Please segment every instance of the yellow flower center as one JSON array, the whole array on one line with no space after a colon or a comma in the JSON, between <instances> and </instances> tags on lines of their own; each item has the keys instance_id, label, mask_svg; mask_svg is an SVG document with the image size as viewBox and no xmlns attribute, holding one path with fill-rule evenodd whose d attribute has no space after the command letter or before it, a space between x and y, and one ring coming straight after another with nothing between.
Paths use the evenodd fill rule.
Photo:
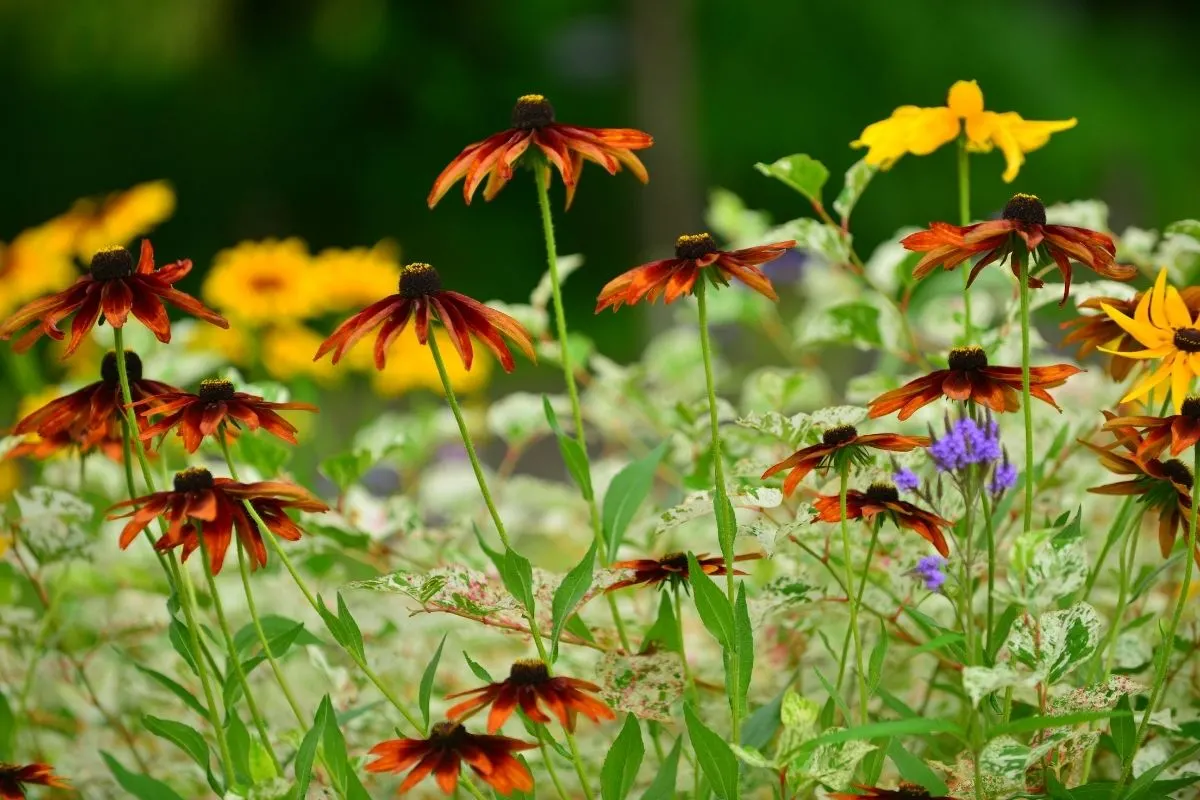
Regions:
<instances>
[{"instance_id":1,"label":"yellow flower center","mask_svg":"<svg viewBox=\"0 0 1200 800\"><path fill-rule=\"evenodd\" d=\"M718 251L714 238L707 232L703 232L698 234L682 235L677 238L675 245L676 258L692 260L698 259Z\"/></svg>"},{"instance_id":2,"label":"yellow flower center","mask_svg":"<svg viewBox=\"0 0 1200 800\"><path fill-rule=\"evenodd\" d=\"M234 393L234 387L231 381L224 379L203 379L200 384L198 395L202 401L213 403L232 400Z\"/></svg>"},{"instance_id":3,"label":"yellow flower center","mask_svg":"<svg viewBox=\"0 0 1200 800\"><path fill-rule=\"evenodd\" d=\"M436 294L443 290L439 274L431 265L421 262L415 262L402 267L399 283L399 292L405 299L415 299Z\"/></svg>"}]
</instances>

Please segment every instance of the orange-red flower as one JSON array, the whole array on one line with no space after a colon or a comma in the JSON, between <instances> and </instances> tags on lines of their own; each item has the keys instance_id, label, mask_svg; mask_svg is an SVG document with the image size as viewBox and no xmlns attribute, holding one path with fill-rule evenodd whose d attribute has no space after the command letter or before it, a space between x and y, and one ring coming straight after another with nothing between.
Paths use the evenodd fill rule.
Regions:
<instances>
[{"instance_id":1,"label":"orange-red flower","mask_svg":"<svg viewBox=\"0 0 1200 800\"><path fill-rule=\"evenodd\" d=\"M65 334L57 326L60 321L73 314L70 340L63 357L71 355L102 315L113 328L123 327L131 313L163 343L171 341L170 323L164 301L219 327L228 328L228 322L193 297L174 288L173 284L184 278L191 270L192 262L186 258L156 270L151 242L143 238L139 260L135 267L132 256L124 247L105 248L93 256L88 273L80 277L67 289L29 303L0 325L0 339L7 339L33 322L37 324L13 345L16 352L24 352L44 334L61 341Z\"/></svg>"},{"instance_id":2,"label":"orange-red flower","mask_svg":"<svg viewBox=\"0 0 1200 800\"><path fill-rule=\"evenodd\" d=\"M672 553L657 559L639 559L612 563L612 568L620 570L632 570L634 574L629 578L618 581L609 586L607 592L635 585L662 586L667 585L688 587L688 559L686 553ZM725 562L722 557L710 557L705 552L695 557L704 574L722 576L727 575ZM763 558L761 553L747 553L734 557L737 562ZM735 569L733 575L743 575L748 574Z\"/></svg>"},{"instance_id":3,"label":"orange-red flower","mask_svg":"<svg viewBox=\"0 0 1200 800\"><path fill-rule=\"evenodd\" d=\"M675 257L647 263L621 274L606 285L598 297L596 314L610 306L615 310L626 304L632 305L643 300L654 302L662 295L667 304L693 292L697 279L706 278L718 286L727 286L732 279L739 280L758 293L772 300L778 299L771 282L758 266L779 258L797 243L791 240L734 251L721 251L712 236L708 232L678 237L675 244Z\"/></svg>"},{"instance_id":4,"label":"orange-red flower","mask_svg":"<svg viewBox=\"0 0 1200 800\"><path fill-rule=\"evenodd\" d=\"M452 721L461 721L480 709L491 705L487 726L488 734L495 734L519 706L530 720L548 725L553 720L541 710L539 703L544 703L565 728L574 731L576 713L582 713L594 722L615 719L615 714L608 706L590 694L600 691L600 687L590 682L567 677L551 677L545 663L538 659L516 661L513 665L506 680L468 691L450 695L447 699L470 697L446 711L446 716Z\"/></svg>"},{"instance_id":5,"label":"orange-red flower","mask_svg":"<svg viewBox=\"0 0 1200 800\"><path fill-rule=\"evenodd\" d=\"M1013 275L1019 276L1026 253L1038 252L1055 262L1064 280L1064 292L1060 305L1066 303L1072 280L1071 262L1075 261L1110 279L1127 281L1136 275L1136 268L1115 263L1115 245L1109 235L1079 227L1047 224L1045 208L1037 196L1017 193L1006 205L1001 219L964 226L957 226L942 222L932 222L929 229L909 235L901 243L907 250L925 253L914 269L914 277L920 280L940 265L949 271L976 255L983 255L972 269L968 281L968 287L984 267L993 262L1003 263L1008 258ZM1036 289L1044 284L1040 279L1029 277L1029 286Z\"/></svg>"},{"instance_id":6,"label":"orange-red flower","mask_svg":"<svg viewBox=\"0 0 1200 800\"><path fill-rule=\"evenodd\" d=\"M802 479L814 469L829 467L844 456L853 462L867 459L866 448L895 452L907 452L919 447L928 447L931 443L931 438L923 436L906 436L895 434L877 434L859 435L855 426L844 425L831 428L823 432L821 443L798 450L785 460L769 468L763 473L762 478L766 479L784 470L791 469L783 484L783 492L789 496Z\"/></svg>"},{"instance_id":7,"label":"orange-red flower","mask_svg":"<svg viewBox=\"0 0 1200 800\"><path fill-rule=\"evenodd\" d=\"M262 429L293 445L297 443L295 435L297 428L277 413L278 410L299 410L315 412L319 409L311 404L299 402L269 402L258 396L234 390L232 382L224 379L205 379L201 383L197 394L175 389L135 402L134 406L150 404L149 414L164 417L142 431L141 438L147 440L176 428L188 453L195 453L205 436L214 436L223 427L227 435L234 435L243 424L250 431Z\"/></svg>"},{"instance_id":8,"label":"orange-red flower","mask_svg":"<svg viewBox=\"0 0 1200 800\"><path fill-rule=\"evenodd\" d=\"M472 335L478 338L498 359L507 373L515 369L515 363L504 337L516 344L531 360L537 361L532 339L522 326L511 316L495 310L463 294L443 289L439 274L430 264L414 263L402 268L398 293L384 298L343 322L320 346L313 361L332 351L335 365L351 347L375 328L380 327L374 350L376 368L381 370L386 366L386 349L404 330L410 319L415 319L415 329L419 343L427 345L431 312L443 324L468 371L473 361Z\"/></svg>"},{"instance_id":9,"label":"orange-red flower","mask_svg":"<svg viewBox=\"0 0 1200 800\"><path fill-rule=\"evenodd\" d=\"M949 796L932 796L929 791L918 785L902 781L896 790L892 790L856 784L856 788L865 794L841 793L833 793L829 796L831 800L954 800Z\"/></svg>"},{"instance_id":10,"label":"orange-red flower","mask_svg":"<svg viewBox=\"0 0 1200 800\"><path fill-rule=\"evenodd\" d=\"M1184 400L1179 414L1162 417L1142 416L1110 417L1104 426L1104 430L1117 431L1132 428L1139 432L1139 442L1135 455L1140 459L1158 458L1169 445L1171 456L1176 457L1189 447L1195 446L1200 440L1200 397L1192 395Z\"/></svg>"},{"instance_id":11,"label":"orange-red flower","mask_svg":"<svg viewBox=\"0 0 1200 800\"><path fill-rule=\"evenodd\" d=\"M118 503L111 510L132 506L134 510L124 514L110 515L108 519L131 518L122 531L119 543L123 550L158 516L169 522L168 530L154 546L162 552L182 544L184 561L200 546L201 535L210 560L209 567L214 576L219 573L234 530L250 556L252 570L267 563L267 552L260 531L247 512L243 501L248 501L274 535L292 541L300 540L303 530L286 514L286 509L316 512L324 512L329 508L302 488L286 482L270 481L245 484L226 478L214 478L206 468L190 468L175 475L173 488Z\"/></svg>"},{"instance_id":12,"label":"orange-red flower","mask_svg":"<svg viewBox=\"0 0 1200 800\"><path fill-rule=\"evenodd\" d=\"M633 129L609 129L580 127L556 123L552 104L541 95L525 95L518 99L512 113L512 127L466 147L437 177L427 201L431 209L457 181L465 179L463 189L464 199L469 205L475 192L486 177L488 181L483 193L484 200L490 201L512 178L514 167L532 144L545 160L559 171L566 189L566 206L571 205L585 159L599 164L610 174L616 174L624 164L643 184L649 180L643 164L632 151L650 147L654 140L649 134Z\"/></svg>"},{"instance_id":13,"label":"orange-red flower","mask_svg":"<svg viewBox=\"0 0 1200 800\"><path fill-rule=\"evenodd\" d=\"M24 785L38 785L54 788L70 789L70 785L64 778L54 775L52 766L41 763L34 763L22 766L0 763L0 800L22 800L26 797Z\"/></svg>"},{"instance_id":14,"label":"orange-red flower","mask_svg":"<svg viewBox=\"0 0 1200 800\"><path fill-rule=\"evenodd\" d=\"M21 419L12 430L13 435L37 434L45 442L69 443L87 452L116 442L119 450L122 439L121 423L125 415L123 405L115 352L109 352L101 363L101 380L50 402ZM148 406L135 414L140 429L144 431L149 424L146 414L153 406L155 396L180 390L165 383L143 378L141 361L135 352L125 351L125 364L132 399Z\"/></svg>"},{"instance_id":15,"label":"orange-red flower","mask_svg":"<svg viewBox=\"0 0 1200 800\"><path fill-rule=\"evenodd\" d=\"M1022 383L1022 367L989 366L983 348L973 346L951 349L947 369L934 371L875 398L868 406L868 417L876 418L899 411L898 420L907 420L913 413L943 396L961 402L972 401L999 413L1016 411L1020 406ZM1062 385L1071 376L1084 370L1072 365L1061 364L1030 368L1031 395L1062 411L1047 390Z\"/></svg>"},{"instance_id":16,"label":"orange-red flower","mask_svg":"<svg viewBox=\"0 0 1200 800\"><path fill-rule=\"evenodd\" d=\"M399 739L382 742L371 749L371 754L379 759L366 765L367 772L400 772L413 767L399 787L401 793L410 790L432 773L440 788L448 795L456 790L462 762L466 762L476 774L498 792L506 796L517 790L529 793L533 788L533 779L527 767L513 755L517 752L536 748L537 744L501 736L469 733L460 723L445 721L433 725L427 739Z\"/></svg>"},{"instance_id":17,"label":"orange-red flower","mask_svg":"<svg viewBox=\"0 0 1200 800\"><path fill-rule=\"evenodd\" d=\"M847 491L846 504L846 520L861 519L871 522L876 515L882 514L891 519L899 527L912 530L934 545L943 558L949 556L949 549L942 529L953 528L953 523L939 516L900 499L897 488L891 483L872 484L865 492L851 489ZM814 503L817 519L824 522L838 522L842 520L839 495L820 495Z\"/></svg>"}]
</instances>

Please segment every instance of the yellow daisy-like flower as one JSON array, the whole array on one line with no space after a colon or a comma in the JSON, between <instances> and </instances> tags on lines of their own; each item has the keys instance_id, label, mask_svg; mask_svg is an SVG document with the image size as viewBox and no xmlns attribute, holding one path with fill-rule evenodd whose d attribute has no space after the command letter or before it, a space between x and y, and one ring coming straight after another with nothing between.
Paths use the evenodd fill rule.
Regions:
<instances>
[{"instance_id":1,"label":"yellow daisy-like flower","mask_svg":"<svg viewBox=\"0 0 1200 800\"><path fill-rule=\"evenodd\" d=\"M1120 351L1121 356L1133 359L1157 359L1160 365L1138 382L1121 401L1127 402L1146 396L1168 379L1176 413L1181 413L1184 401L1188 395L1194 378L1200 374L1200 315L1193 317L1177 289L1167 284L1167 271L1164 267L1160 272L1152 290L1143 294L1136 307L1132 318L1107 304L1100 305L1104 312L1125 331L1146 349L1132 352ZM1118 351L1100 348L1103 352L1114 353Z\"/></svg>"},{"instance_id":2,"label":"yellow daisy-like flower","mask_svg":"<svg viewBox=\"0 0 1200 800\"><path fill-rule=\"evenodd\" d=\"M245 242L218 253L204 283L202 291L204 298L230 317L244 324L255 326L276 322L301 320L314 314L319 306L320 282L305 244L298 237L279 241Z\"/></svg>"},{"instance_id":3,"label":"yellow daisy-like flower","mask_svg":"<svg viewBox=\"0 0 1200 800\"><path fill-rule=\"evenodd\" d=\"M326 337L301 324L289 324L273 328L262 339L262 363L272 377L278 380L287 381L297 377L308 377L322 384L336 383L340 378L340 373L329 360L314 361L312 355L319 347Z\"/></svg>"},{"instance_id":4,"label":"yellow daisy-like flower","mask_svg":"<svg viewBox=\"0 0 1200 800\"><path fill-rule=\"evenodd\" d=\"M368 348L357 348L366 354L364 359L361 355L362 368L370 372L373 391L382 396L398 396L417 389L426 389L441 393L443 386L429 348L420 344L411 326L392 345L386 367L382 370L376 370ZM471 371L465 368L460 359L443 358L451 385L456 394L470 394L485 388L490 378L494 362L491 356L481 349L476 352ZM430 335L436 337L440 352L451 352L453 344L450 336L442 327L431 330ZM347 359L352 359L353 350Z\"/></svg>"},{"instance_id":5,"label":"yellow daisy-like flower","mask_svg":"<svg viewBox=\"0 0 1200 800\"><path fill-rule=\"evenodd\" d=\"M0 501L8 500L20 485L20 472L18 466L10 461L0 461ZM6 533L0 530L0 559L4 554L12 542Z\"/></svg>"},{"instance_id":6,"label":"yellow daisy-like flower","mask_svg":"<svg viewBox=\"0 0 1200 800\"><path fill-rule=\"evenodd\" d=\"M173 215L176 205L175 193L167 181L153 181L137 185L126 191L115 193L99 201L90 199L78 201L64 217L77 225L74 244L76 254L86 263L98 250L116 244L127 245Z\"/></svg>"},{"instance_id":7,"label":"yellow daisy-like flower","mask_svg":"<svg viewBox=\"0 0 1200 800\"><path fill-rule=\"evenodd\" d=\"M975 81L958 81L950 88L946 107L926 108L908 105L897 108L890 118L869 125L851 145L856 148L869 147L865 160L870 164L887 170L904 154L927 155L965 133L968 149L974 152L988 152L999 146L1006 159L1004 182L1014 181L1024 161L1024 154L1045 146L1051 134L1072 128L1076 125L1076 119L1057 121L1028 121L1015 112L998 113L984 110L983 94Z\"/></svg>"},{"instance_id":8,"label":"yellow daisy-like flower","mask_svg":"<svg viewBox=\"0 0 1200 800\"><path fill-rule=\"evenodd\" d=\"M80 274L71 257L75 225L62 217L22 232L7 246L0 244L0 284L5 288L0 294L0 318L5 317L13 310L31 299L66 287Z\"/></svg>"},{"instance_id":9,"label":"yellow daisy-like flower","mask_svg":"<svg viewBox=\"0 0 1200 800\"><path fill-rule=\"evenodd\" d=\"M313 262L320 290L318 294L321 312L336 312L360 308L396 292L400 276L399 249L393 241L383 241L370 248L363 247L348 249L331 248L323 251L315 257Z\"/></svg>"},{"instance_id":10,"label":"yellow daisy-like flower","mask_svg":"<svg viewBox=\"0 0 1200 800\"><path fill-rule=\"evenodd\" d=\"M254 344L255 336L240 326L232 326L228 329L222 329L215 326L207 325L195 327L187 343L188 350L218 354L231 364L239 366L249 365L254 357Z\"/></svg>"}]
</instances>

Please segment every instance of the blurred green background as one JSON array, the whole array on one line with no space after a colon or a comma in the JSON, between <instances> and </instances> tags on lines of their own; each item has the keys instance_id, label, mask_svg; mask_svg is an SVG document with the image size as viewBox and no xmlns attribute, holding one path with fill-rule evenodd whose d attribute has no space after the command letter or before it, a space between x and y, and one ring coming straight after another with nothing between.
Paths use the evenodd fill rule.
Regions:
<instances>
[{"instance_id":1,"label":"blurred green background","mask_svg":"<svg viewBox=\"0 0 1200 800\"><path fill-rule=\"evenodd\" d=\"M506 126L517 95L537 91L552 98L561 121L604 127L636 126L655 134L657 145L645 154L651 185L588 165L574 208L558 217L562 252L584 252L588 264L567 285L574 323L626 358L638 349L627 318L590 316L597 290L617 272L668 252L675 234L699 229L709 187L727 187L780 220L806 213L798 195L753 171L752 163L804 151L825 162L836 176L862 154L847 147L864 126L902 104L941 105L954 79L978 79L990 110L1016 110L1029 119L1079 118L1079 126L1032 155L1013 186L1001 183L1001 154L972 158L974 211L982 216L1016 190L1036 192L1049 202L1096 196L1112 205L1112 224L1154 227L1196 213L1196 130L1200 128L1194 34L1198 9L1170 3L1058 2L953 3L924 0L824 3L789 0L441 0L433 2L370 0L0 0L0 84L6 123L0 126L4 189L0 194L0 241L65 210L74 199L165 177L178 190L179 210L154 236L163 258L192 257L201 276L214 253L243 239L299 235L316 250L396 238L407 257L437 264L450 285L482 298L524 299L545 267L532 181L519 179L490 204L464 205L456 189L431 213L424 202L433 178L462 147ZM952 146L926 158L909 157L875 180L855 214L855 233L862 253L903 225L956 216Z\"/></svg>"}]
</instances>

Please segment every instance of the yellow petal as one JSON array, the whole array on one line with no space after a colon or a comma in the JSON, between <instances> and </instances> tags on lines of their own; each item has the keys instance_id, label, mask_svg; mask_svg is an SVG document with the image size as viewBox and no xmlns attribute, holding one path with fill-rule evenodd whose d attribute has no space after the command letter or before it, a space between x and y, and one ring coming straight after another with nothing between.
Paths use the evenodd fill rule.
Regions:
<instances>
[{"instance_id":1,"label":"yellow petal","mask_svg":"<svg viewBox=\"0 0 1200 800\"><path fill-rule=\"evenodd\" d=\"M1001 150L1005 157L1006 167L1001 178L1007 183L1011 183L1016 177L1025 160L1023 152L1009 129L999 122L999 116L988 112L991 123L991 139Z\"/></svg>"},{"instance_id":2,"label":"yellow petal","mask_svg":"<svg viewBox=\"0 0 1200 800\"><path fill-rule=\"evenodd\" d=\"M1193 375L1186 357L1181 354L1173 359L1172 378L1172 396L1177 414L1182 412L1182 404L1190 389Z\"/></svg>"},{"instance_id":3,"label":"yellow petal","mask_svg":"<svg viewBox=\"0 0 1200 800\"><path fill-rule=\"evenodd\" d=\"M1052 134L1073 128L1078 123L1075 118L1059 121L1037 121L1025 120L1013 111L1005 115L1006 118L1011 114L1012 119L1007 126L1023 152L1028 153L1045 145Z\"/></svg>"},{"instance_id":4,"label":"yellow petal","mask_svg":"<svg viewBox=\"0 0 1200 800\"><path fill-rule=\"evenodd\" d=\"M1077 123L1074 119L1069 120L1045 122L1024 120L1020 115L1014 112L997 113L983 112L975 123L968 122L968 134L974 130L977 136L989 135L991 141L1004 152L1006 159L1006 170L1003 177L1006 182L1012 182L1024 161L1024 155L1046 144L1051 134L1072 127Z\"/></svg>"},{"instance_id":5,"label":"yellow petal","mask_svg":"<svg viewBox=\"0 0 1200 800\"><path fill-rule=\"evenodd\" d=\"M1155 371L1144 378L1136 385L1122 398L1121 402L1128 402L1138 398L1148 393L1156 386L1171 377L1171 360L1167 360Z\"/></svg>"},{"instance_id":6,"label":"yellow petal","mask_svg":"<svg viewBox=\"0 0 1200 800\"><path fill-rule=\"evenodd\" d=\"M1169 355L1174 352L1178 352L1170 342L1159 347L1137 351L1127 351L1103 346L1096 349L1100 352L1137 360L1142 359L1160 359Z\"/></svg>"},{"instance_id":7,"label":"yellow petal","mask_svg":"<svg viewBox=\"0 0 1200 800\"><path fill-rule=\"evenodd\" d=\"M899 158L908 152L908 142L912 126L924 110L914 106L901 106L895 110L889 118L872 124L866 127L858 139L851 143L851 147L860 148L865 147L870 148L865 158L867 163L887 170Z\"/></svg>"},{"instance_id":8,"label":"yellow petal","mask_svg":"<svg viewBox=\"0 0 1200 800\"><path fill-rule=\"evenodd\" d=\"M960 80L955 83L949 91L947 104L950 110L960 119L966 119L979 114L983 111L984 105L983 95L976 82Z\"/></svg>"},{"instance_id":9,"label":"yellow petal","mask_svg":"<svg viewBox=\"0 0 1200 800\"><path fill-rule=\"evenodd\" d=\"M1139 303L1138 310L1133 320L1120 311L1106 304L1101 304L1102 310L1124 330L1135 338L1142 345L1149 348L1155 348L1163 345L1169 339L1169 334L1158 329L1149 323L1148 319L1144 320L1138 318L1144 305L1148 305L1148 298L1145 295Z\"/></svg>"},{"instance_id":10,"label":"yellow petal","mask_svg":"<svg viewBox=\"0 0 1200 800\"><path fill-rule=\"evenodd\" d=\"M1179 328L1191 328L1193 324L1190 313L1178 290L1169 286L1167 289L1164 306L1168 324L1172 327Z\"/></svg>"},{"instance_id":11,"label":"yellow petal","mask_svg":"<svg viewBox=\"0 0 1200 800\"><path fill-rule=\"evenodd\" d=\"M1170 327L1165 308L1167 270L1165 268L1160 271L1150 295L1149 315L1152 324L1156 327L1163 328Z\"/></svg>"},{"instance_id":12,"label":"yellow petal","mask_svg":"<svg viewBox=\"0 0 1200 800\"><path fill-rule=\"evenodd\" d=\"M956 116L947 108L929 108L921 110L921 114L916 118L909 131L908 150L915 155L926 155L958 137L960 124Z\"/></svg>"},{"instance_id":13,"label":"yellow petal","mask_svg":"<svg viewBox=\"0 0 1200 800\"><path fill-rule=\"evenodd\" d=\"M1200 375L1200 353L1192 353L1187 356L1190 368L1191 368L1194 375Z\"/></svg>"}]
</instances>

